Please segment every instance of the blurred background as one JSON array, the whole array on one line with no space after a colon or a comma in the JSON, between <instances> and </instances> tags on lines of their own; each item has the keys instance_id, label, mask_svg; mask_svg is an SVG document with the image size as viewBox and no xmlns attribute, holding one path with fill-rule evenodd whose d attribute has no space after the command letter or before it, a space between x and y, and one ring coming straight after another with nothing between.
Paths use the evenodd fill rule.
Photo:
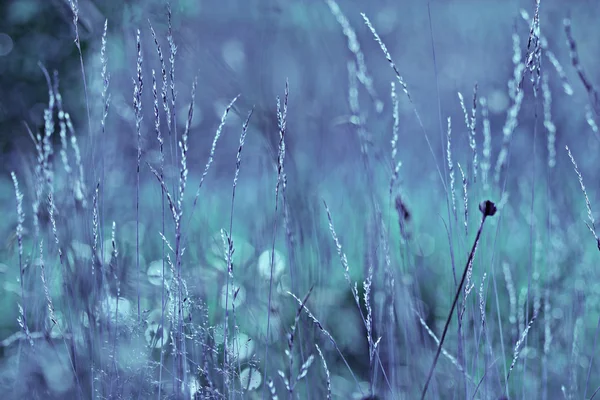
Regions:
<instances>
[{"instance_id":1,"label":"blurred background","mask_svg":"<svg viewBox=\"0 0 600 400\"><path fill-rule=\"evenodd\" d=\"M286 77L290 80L291 102L297 107L290 117L297 120L298 133L290 134L290 143L299 137L312 139L299 141L315 150L328 148L328 158L336 160L343 152L339 123L348 112L347 97L347 62L351 55L340 27L324 1L228 0L216 4L198 0L173 1L174 38L178 47L177 72L180 98L184 100L193 79L197 75L200 91L196 123L200 125L215 118L214 107L241 92L244 106L255 105L260 111L274 109L275 95L282 93ZM37 62L42 62L49 71L58 70L64 100L81 131L86 131L83 107L79 58L74 42L72 14L67 0L6 0L1 2L0 71L0 118L3 128L1 143L4 155L22 150L28 143L22 122L35 126L42 126L44 105L47 101L47 87ZM474 84L478 82L480 95L488 98L493 128L502 125L509 104L506 84L512 73L512 34L516 29L524 40L529 27L518 14L521 8L533 13L534 1L434 1L430 2L433 37L437 54L439 92L443 114L458 118L462 115L455 93L460 90L469 99ZM393 74L358 13L366 12L387 45L407 83L428 130L433 133L438 125L437 101L427 1L381 1L374 2L341 1L339 5L357 33L378 97L387 101ZM88 76L92 109L99 108L99 49L104 20L108 20L108 54L112 85L113 106L130 106L135 55L135 30L141 28L147 78L150 66L158 70L156 53L149 29L150 21L162 39L166 33L165 3L161 0L96 1L80 0L79 30ZM571 15L582 61L592 81L598 81L594 65L599 45L594 30L599 5L593 1L570 1L549 0L542 3L540 20L543 33L570 78L575 78L574 69L569 67L568 48L562 25L563 18ZM576 92L574 97L556 96L555 123L560 127L563 120L584 106L586 99L577 80L571 79ZM423 154L424 141L416 135L405 135L406 157ZM402 127L409 132L415 123L410 106L403 101ZM329 135L316 134L324 126L332 129ZM321 140L329 140L338 146L321 146ZM185 117L185 103L181 101L181 119ZM571 130L581 130L583 126L571 126ZM380 118L392 118L387 111ZM550 79L552 87L559 80Z\"/></svg>"},{"instance_id":2,"label":"blurred background","mask_svg":"<svg viewBox=\"0 0 600 400\"><path fill-rule=\"evenodd\" d=\"M436 169L445 163L446 117L452 117L452 156L465 167L470 165L469 139L457 93L461 91L470 110L474 85L487 100L492 137L492 167L502 144L502 131L511 102L507 82L513 77L513 33L519 35L522 54L526 53L530 24L522 18L521 9L533 16L534 0L337 1L355 32L373 85L371 92L360 86L360 114L367 123L375 178L372 187L360 164L360 144L349 103L348 61L355 60L341 27L325 1L275 0L172 0L171 5L176 58L177 124L181 133L187 119L192 83L198 81L190 136L188 200L192 200L224 108L236 95L241 94L228 118L208 181L209 187L192 219L190 232L196 239L188 254L197 270L215 263L214 246L220 246L219 230L228 225L231 187L241 124L254 106L238 190L236 233L248 247L244 262L253 265L270 245L274 220L275 163L278 140L276 98L284 95L286 78L289 82L287 166L290 207L300 235L299 253L287 256L304 275L297 291L300 295L315 282L315 304L342 308L347 313L321 313L323 321L333 326L360 325L352 300L339 286L343 279L319 199L326 198L350 260L353 280L364 279L364 250L370 245L363 217L370 206L369 190L386 197L391 167L392 104L389 91L395 75L359 13L365 12L390 52L409 88L412 104L397 87L400 109L398 155L403 164L399 177L402 195L411 209L414 236L411 260L399 280L416 287L431 324L439 333L452 293L447 234L439 217L447 215L443 189ZM150 26L154 27L168 67L167 18L164 0L79 0L79 31L88 92L86 103L71 11L68 0L0 0L0 202L3 212L0 234L8 240L0 252L6 259L0 270L3 309L10 310L0 318L0 340L14 332L16 326L14 248L14 193L9 171L22 175L26 205L33 192L31 173L36 153L25 124L35 133L43 130L49 88L39 63L58 73L65 110L70 113L82 148L93 148L111 170L106 179L106 220L120 220L131 247L135 223L135 180L137 140L132 102L136 60L136 30L141 32L144 76L142 142L143 159L155 165L158 158L153 123L151 69L160 80L161 68ZM539 263L542 276L568 293L556 302L561 313L554 323L566 327L563 338L570 338L581 300L572 290L583 290L592 300L600 296L600 287L583 289L587 268L565 279L565 267L594 260L588 249L582 251L582 243L589 240L585 225L586 211L579 185L563 146L568 145L576 157L593 205L597 205L599 136L585 120L589 99L570 61L563 19L569 16L581 63L591 81L600 87L599 2L591 0L542 0L539 17L542 36L566 74L562 79L546 57L542 62L553 97L551 111L556 130L557 166L548 172L548 135L543 126L542 101L526 82L524 99L513 138L506 191L510 193L500 240L486 242L499 252L481 262L486 265L507 260L515 265L514 280L527 287L526 261L536 240L556 246L553 260ZM108 21L107 52L111 102L106 133L101 138L102 88L100 52L104 21ZM144 269L159 256L159 220L144 217ZM154 216L161 191L147 167L142 172L142 196L149 201L141 206L142 215ZM500 192L486 192L474 183L471 200L470 235L475 231L479 217L476 206L488 194L498 203ZM264 305L251 270L239 272L257 316ZM350 354L363 331L337 328ZM61 216L71 240L90 226L72 223L66 210ZM197 282L199 293L208 288L211 279L223 279L223 271L213 271ZM551 213L561 233L551 237L544 218ZM435 154L433 158L413 109L417 108ZM365 350L364 345L354 353L356 363L364 369ZM84 157L89 182L97 171L88 158ZM483 142L481 113L477 121L478 152ZM265 324L250 311L247 326ZM461 177L456 171L458 203L462 202ZM166 171L169 181L177 179L177 166ZM471 242L460 238L461 258ZM284 233L277 237L277 247L285 249ZM532 235L532 219L544 234ZM386 221L398 218L390 208L385 213ZM123 292L132 296L136 285L132 283ZM397 259L403 257L399 249L392 250ZM563 89L566 79L574 93ZM585 323L594 327L595 317Z\"/></svg>"}]
</instances>

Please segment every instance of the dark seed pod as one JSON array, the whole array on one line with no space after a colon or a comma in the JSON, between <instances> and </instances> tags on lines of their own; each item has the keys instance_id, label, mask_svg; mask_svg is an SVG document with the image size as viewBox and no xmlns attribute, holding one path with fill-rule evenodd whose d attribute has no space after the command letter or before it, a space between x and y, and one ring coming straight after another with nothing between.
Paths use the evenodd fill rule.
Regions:
<instances>
[{"instance_id":1,"label":"dark seed pod","mask_svg":"<svg viewBox=\"0 0 600 400\"><path fill-rule=\"evenodd\" d=\"M481 202L479 206L479 210L482 212L485 217L490 216L494 216L497 211L497 207L496 206L493 202L489 200L484 200L486 201Z\"/></svg>"}]
</instances>

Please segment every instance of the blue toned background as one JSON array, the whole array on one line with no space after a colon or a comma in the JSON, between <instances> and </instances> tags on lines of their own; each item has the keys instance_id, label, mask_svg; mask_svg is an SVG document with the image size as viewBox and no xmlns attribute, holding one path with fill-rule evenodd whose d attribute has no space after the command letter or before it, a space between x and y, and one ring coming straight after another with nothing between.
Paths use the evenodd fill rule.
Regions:
<instances>
[{"instance_id":1,"label":"blue toned background","mask_svg":"<svg viewBox=\"0 0 600 400\"><path fill-rule=\"evenodd\" d=\"M589 398L600 385L596 341L600 305L594 219L598 216L596 155L600 150L599 115L573 63L563 21L569 17L579 62L590 84L600 86L598 24L600 6L592 1L540 0L538 30L531 32L535 1L382 1L173 0L171 28L175 46L175 107L169 113L177 132L169 132L162 103L162 70L151 28L155 30L171 83L166 2L159 0L100 1L78 0L78 21L81 55L76 47L73 11L68 0L0 0L0 201L3 213L0 222L0 302L0 383L10 398L262 398L273 390L286 397L286 379L301 377L292 397L322 399L330 388L333 398L417 398L421 394L481 220L478 204L488 198L498 205L498 214L487 220L428 391L428 398ZM188 121L193 83L197 82L189 130L188 179L183 199L182 282L170 275L169 260L175 261L176 228L152 168L158 168L161 157L156 133L151 71L155 71L165 159L164 183L177 200L181 161L178 143ZM49 92L43 69L58 77L64 110L70 114L79 148L61 143L59 109L52 109L52 192L39 177L36 147L28 132L43 135ZM280 136L276 97L283 101L289 81L285 160L286 186L276 209ZM519 92L523 97L509 142L503 132L518 92L508 87L517 65L530 61ZM140 30L143 87L139 141L133 102L137 58L136 31ZM477 94L474 127L478 177L474 173L472 142L458 96L461 92L470 119L475 84ZM173 339L185 332L185 382L178 388ZM101 51L105 20L109 105L105 129L101 125L104 104ZM407 85L408 97L360 13L368 16ZM23 252L19 265L18 213L12 170L24 195ZM242 125L253 109L243 148L232 216L232 189ZM299 305L287 291L302 299L312 287L306 305L332 340L303 311L292 329ZM323 202L327 205L349 268L346 277ZM227 116L214 155L210 149L226 106L240 95ZM399 129L393 158L394 107L390 83L396 84ZM161 300L166 298L165 314L176 313L175 302L186 309L181 325L162 315ZM222 235L233 237L232 277L227 272L227 251ZM41 189L40 234L35 234L33 206ZM455 189L452 197L448 159L448 117L452 125L450 147ZM502 148L509 149L508 163L495 180L497 160ZM355 35L368 75L356 74ZM215 155L194 207L196 193L208 159ZM287 336L296 331L290 372ZM185 296L171 298L173 285L185 283ZM163 323L167 343L162 346L153 339ZM402 162L392 191L389 184L397 161ZM44 283L41 278L39 243L43 241ZM488 157L491 165L487 183L481 166ZM224 363L224 331L232 361ZM565 145L577 163L585 193ZM63 148L73 170L64 169ZM489 146L484 143L487 120L490 128ZM18 324L24 314L28 330ZM271 269L271 248L277 249Z\"/></svg>"}]
</instances>

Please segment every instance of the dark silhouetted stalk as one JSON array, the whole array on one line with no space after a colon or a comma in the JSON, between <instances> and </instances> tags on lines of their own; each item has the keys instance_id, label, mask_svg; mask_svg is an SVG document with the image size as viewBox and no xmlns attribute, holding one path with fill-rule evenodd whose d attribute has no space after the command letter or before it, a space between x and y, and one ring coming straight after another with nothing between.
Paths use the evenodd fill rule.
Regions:
<instances>
[{"instance_id":1,"label":"dark silhouetted stalk","mask_svg":"<svg viewBox=\"0 0 600 400\"><path fill-rule=\"evenodd\" d=\"M461 280L458 287L449 313L446 321L440 341L425 384L422 392L421 399L424 399L440 355L445 338L461 291L467 276L467 273L471 266L480 238L485 221L487 217L495 215L497 209L494 203L488 200L486 200L480 204L479 208L482 213L482 219L478 231L463 272Z\"/></svg>"}]
</instances>

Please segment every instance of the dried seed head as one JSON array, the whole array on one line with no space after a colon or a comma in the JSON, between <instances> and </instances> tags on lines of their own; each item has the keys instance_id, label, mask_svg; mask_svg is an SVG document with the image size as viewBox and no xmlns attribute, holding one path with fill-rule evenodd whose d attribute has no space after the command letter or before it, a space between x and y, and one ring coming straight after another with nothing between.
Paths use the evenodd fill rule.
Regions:
<instances>
[{"instance_id":1,"label":"dried seed head","mask_svg":"<svg viewBox=\"0 0 600 400\"><path fill-rule=\"evenodd\" d=\"M497 210L496 206L493 202L489 200L484 200L486 201L481 202L479 206L479 210L482 212L485 217L492 216L494 216Z\"/></svg>"}]
</instances>

